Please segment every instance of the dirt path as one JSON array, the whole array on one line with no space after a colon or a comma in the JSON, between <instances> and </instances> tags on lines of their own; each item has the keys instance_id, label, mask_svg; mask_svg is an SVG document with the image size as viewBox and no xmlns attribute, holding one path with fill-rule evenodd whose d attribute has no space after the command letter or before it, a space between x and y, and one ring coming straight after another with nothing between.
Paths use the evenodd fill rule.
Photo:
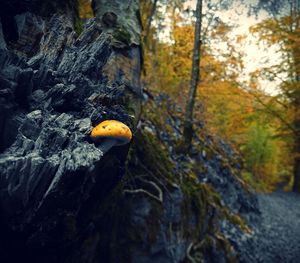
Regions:
<instances>
[{"instance_id":1,"label":"dirt path","mask_svg":"<svg viewBox=\"0 0 300 263\"><path fill-rule=\"evenodd\" d=\"M241 262L254 263L254 262L273 263L300 263L300 194L280 192L276 192L271 194L259 194L258 198L261 215L250 224L254 232L253 236L248 241L246 246L240 246Z\"/></svg>"}]
</instances>

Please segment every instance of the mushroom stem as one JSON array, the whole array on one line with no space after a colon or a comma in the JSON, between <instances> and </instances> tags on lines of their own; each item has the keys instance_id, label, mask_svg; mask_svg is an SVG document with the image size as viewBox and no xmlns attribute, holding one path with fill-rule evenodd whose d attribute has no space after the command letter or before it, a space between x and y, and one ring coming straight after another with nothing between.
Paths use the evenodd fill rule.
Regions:
<instances>
[{"instance_id":1,"label":"mushroom stem","mask_svg":"<svg viewBox=\"0 0 300 263\"><path fill-rule=\"evenodd\" d=\"M104 154L105 154L117 143L116 139L112 138L106 138L100 143L99 147L100 149L103 153Z\"/></svg>"}]
</instances>

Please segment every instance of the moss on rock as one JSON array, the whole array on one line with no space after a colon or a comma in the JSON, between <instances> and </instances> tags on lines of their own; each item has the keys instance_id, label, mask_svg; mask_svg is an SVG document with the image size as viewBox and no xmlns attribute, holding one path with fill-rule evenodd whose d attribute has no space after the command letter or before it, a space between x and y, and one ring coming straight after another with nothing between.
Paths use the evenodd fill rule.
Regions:
<instances>
[{"instance_id":1,"label":"moss on rock","mask_svg":"<svg viewBox=\"0 0 300 263\"><path fill-rule=\"evenodd\" d=\"M115 29L114 30L112 34L113 38L113 42L114 46L121 47L125 46L129 46L131 43L131 36L129 32L124 27L120 27Z\"/></svg>"},{"instance_id":2,"label":"moss on rock","mask_svg":"<svg viewBox=\"0 0 300 263\"><path fill-rule=\"evenodd\" d=\"M199 182L195 173L193 165L188 166L190 171L179 171L170 157L166 146L149 129L141 128L135 134L128 156L124 177L99 211L105 214L103 222L109 223L111 229L108 236L99 241L101 243L100 247L108 247L111 262L131 262L136 253L140 253L144 256L151 258L153 247L159 246L161 237L166 236L171 240L180 236L180 240L184 240L186 248L185 258L181 258L182 262L193 262L190 260L202 260L213 253L218 253L224 256L228 262L237 262L237 258L232 245L218 229L218 221L226 220L240 227L243 231L248 232L249 228L239 216L234 214L222 204L221 197L211 185ZM166 207L175 206L180 216L179 221L173 222L166 211ZM172 195L176 191L181 192L179 203L172 203Z\"/></svg>"}]
</instances>

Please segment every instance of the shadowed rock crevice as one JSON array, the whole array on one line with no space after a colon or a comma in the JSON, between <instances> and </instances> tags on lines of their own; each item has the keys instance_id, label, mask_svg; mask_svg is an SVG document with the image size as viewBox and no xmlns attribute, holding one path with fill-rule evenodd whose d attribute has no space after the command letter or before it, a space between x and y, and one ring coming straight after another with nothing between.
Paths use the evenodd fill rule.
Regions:
<instances>
[{"instance_id":1,"label":"shadowed rock crevice","mask_svg":"<svg viewBox=\"0 0 300 263\"><path fill-rule=\"evenodd\" d=\"M101 121L107 119L116 119L128 124L133 130L138 120L141 93L139 84L140 64L140 51L138 46L133 47L125 46L121 49L115 49L112 34L104 32L100 25L93 19L86 24L82 34L78 37L74 30L74 20L77 16L72 3L60 4L57 0L39 5L35 1L19 10L13 9L9 2L1 6L1 10L0 59L1 69L0 73L1 149L0 163L1 229L5 230L1 238L1 251L9 258L16 261L23 258L36 262L66 262L73 252L85 239L85 231L89 231L90 217L85 218L93 204L101 203L118 183L124 174L124 167L128 146L119 147L117 151L104 155L89 139L90 130ZM111 103L102 103L108 96ZM79 257L77 262L88 262ZM43 16L46 9L47 17ZM16 249L15 255L10 254Z\"/></svg>"}]
</instances>

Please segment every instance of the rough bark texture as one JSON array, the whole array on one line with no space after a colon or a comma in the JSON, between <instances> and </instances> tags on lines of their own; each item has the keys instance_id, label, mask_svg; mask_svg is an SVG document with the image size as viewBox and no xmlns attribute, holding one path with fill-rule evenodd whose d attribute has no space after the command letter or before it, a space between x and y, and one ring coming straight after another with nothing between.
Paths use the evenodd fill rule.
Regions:
<instances>
[{"instance_id":1,"label":"rough bark texture","mask_svg":"<svg viewBox=\"0 0 300 263\"><path fill-rule=\"evenodd\" d=\"M186 107L184 126L183 134L184 142L184 146L186 150L190 149L193 136L194 132L193 131L193 114L198 84L199 80L200 68L199 62L200 63L201 36L202 18L202 0L198 0L196 8L196 19L194 39L194 48L192 61L192 65L191 84L188 96Z\"/></svg>"},{"instance_id":2,"label":"rough bark texture","mask_svg":"<svg viewBox=\"0 0 300 263\"><path fill-rule=\"evenodd\" d=\"M134 45L113 31L107 32L102 25L93 20L87 23L79 38L74 31L76 9L71 2L52 1L40 3L34 2L27 6L18 2L22 10L10 9L11 5L8 0L1 8L1 21L6 20L6 27L1 27L0 42L1 87L0 120L1 130L0 134L1 146L0 168L1 226L5 234L1 236L1 250L11 262L24 258L30 262L91 262L101 255L96 252L99 241L95 240L93 245L85 251L83 247L94 226L91 220L91 210L103 200L117 184L124 173L124 163L129 146L119 147L118 153L105 155L93 144L89 142L89 133L92 127L106 119L116 119L124 122L134 131L139 116L141 93L139 78L141 67L141 60L139 42L135 39ZM126 13L129 18L134 14L134 25L135 33L139 33L139 25L135 14ZM136 3L132 6L138 11Z\"/></svg>"},{"instance_id":3,"label":"rough bark texture","mask_svg":"<svg viewBox=\"0 0 300 263\"><path fill-rule=\"evenodd\" d=\"M300 115L300 58L300 51L298 47L294 43L293 47L291 51L292 57L294 63L293 67L295 76L294 85L294 90L292 98L293 104L294 109L295 107L295 115L293 125L296 131L294 150L295 159L294 162L294 176L293 191L300 193ZM291 1L291 10L290 16L293 18L291 28L291 32L295 34L300 30L300 1L295 1L293 6Z\"/></svg>"},{"instance_id":4,"label":"rough bark texture","mask_svg":"<svg viewBox=\"0 0 300 263\"><path fill-rule=\"evenodd\" d=\"M150 13L147 18L146 27L144 35L144 44L147 45L149 33L150 33L151 25L153 18L154 15L156 10L158 0L154 0L151 6Z\"/></svg>"},{"instance_id":5,"label":"rough bark texture","mask_svg":"<svg viewBox=\"0 0 300 263\"><path fill-rule=\"evenodd\" d=\"M92 4L95 15L102 27L105 31L112 32L116 37L116 45L124 46L129 45L139 45L141 36L141 23L139 9L137 0L117 0L113 1L107 0L93 0Z\"/></svg>"},{"instance_id":6,"label":"rough bark texture","mask_svg":"<svg viewBox=\"0 0 300 263\"><path fill-rule=\"evenodd\" d=\"M97 19L91 19L86 23L80 36L75 33L76 9L72 4L60 5L61 1L51 1L52 11L48 14L36 10L44 10L47 3L20 1L7 1L1 6L0 49L0 245L1 262L85 263L108 262L124 263L131 262L143 263L154 262L222 262L236 257L234 249L221 233L221 224L237 240L247 240L242 223L227 223L228 219L238 219L230 213L256 211L256 200L253 195L245 190L216 152L224 151L233 164L237 160L228 148L220 142L220 150L214 152L212 159L208 159L201 153L197 153L193 160L187 159L186 163L197 162L204 170L195 175L179 161L176 166L174 160L187 157L169 157L162 145L163 137L171 151L174 147L174 141L168 139L167 132L154 126L154 121L142 119L140 127L136 126L140 116L141 92L139 81L141 66L141 53L139 43L140 26L137 1L93 1ZM105 155L89 138L90 129L105 119L117 119L127 124L134 132L133 146L127 156L129 145L113 148ZM176 130L179 120L171 118L168 130ZM208 136L204 141L210 149L215 146ZM211 188L206 182L212 183L220 194ZM154 103L151 112L162 106ZM12 8L12 3L23 8L19 10Z\"/></svg>"}]
</instances>

